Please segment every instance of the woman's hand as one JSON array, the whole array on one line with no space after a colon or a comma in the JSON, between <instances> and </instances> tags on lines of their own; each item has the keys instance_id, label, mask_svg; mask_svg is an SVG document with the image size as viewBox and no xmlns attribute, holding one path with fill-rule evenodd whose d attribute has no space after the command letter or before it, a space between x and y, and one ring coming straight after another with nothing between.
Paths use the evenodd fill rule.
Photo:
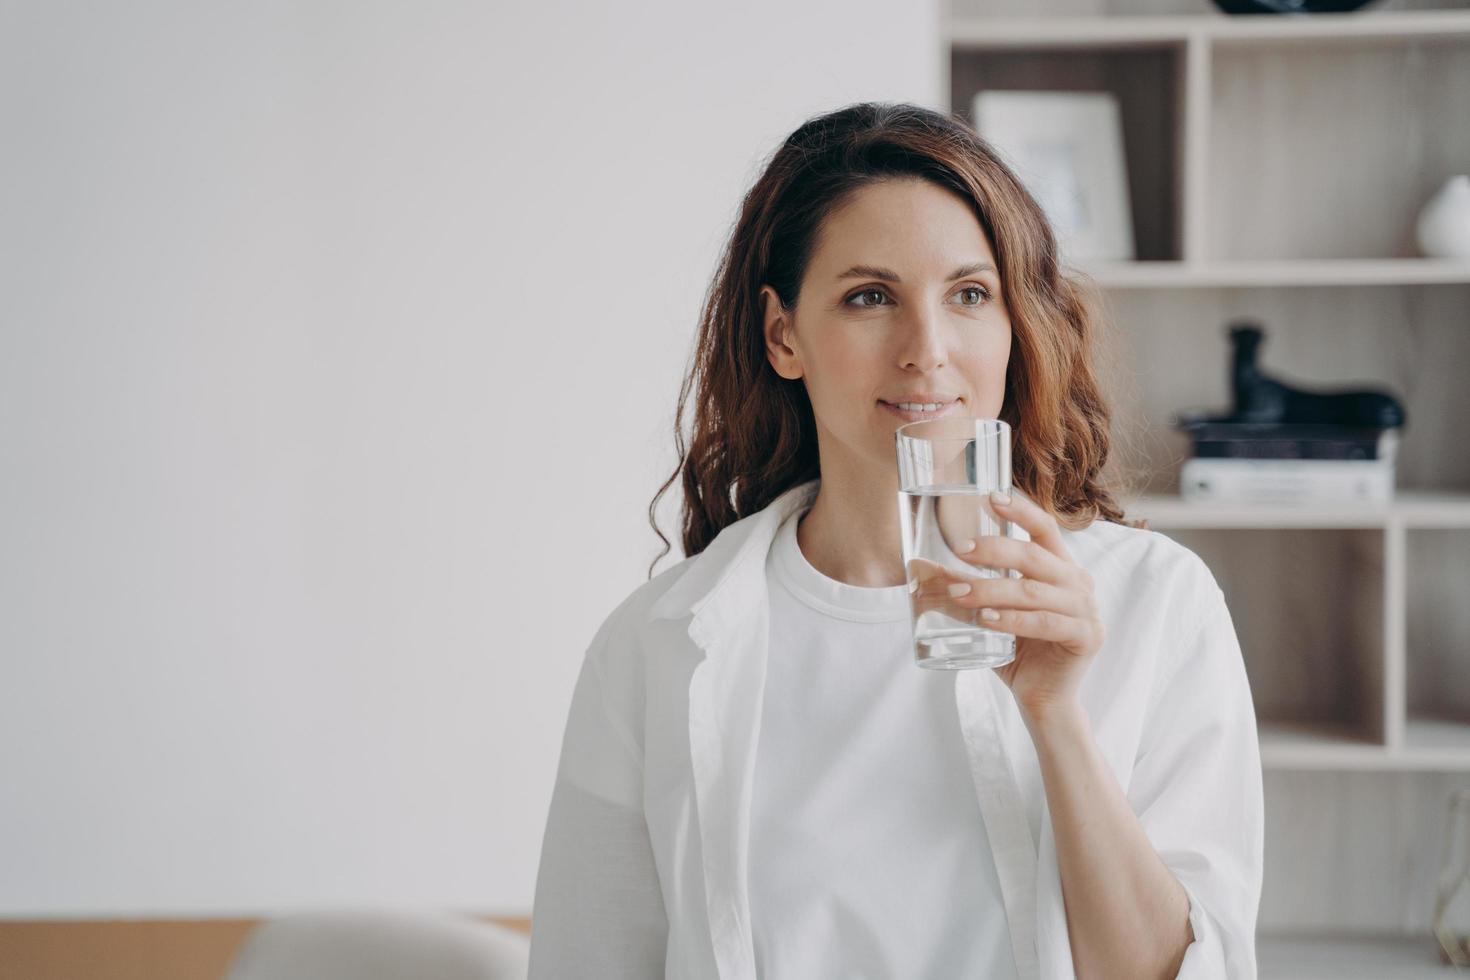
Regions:
<instances>
[{"instance_id":1,"label":"woman's hand","mask_svg":"<svg viewBox=\"0 0 1470 980\"><path fill-rule=\"evenodd\" d=\"M1056 519L1032 501L1017 493L1004 503L996 494L989 499L998 519L1015 521L1031 535L1031 542L984 534L965 552L961 542L954 552L971 564L996 569L1017 569L1023 578L975 576L924 561L923 591L964 619L981 609L981 624L1017 636L1016 658L996 670L1030 721L1055 708L1076 706L1081 680L1104 640L1104 630L1093 594L1091 574L1074 562L1063 543Z\"/></svg>"}]
</instances>

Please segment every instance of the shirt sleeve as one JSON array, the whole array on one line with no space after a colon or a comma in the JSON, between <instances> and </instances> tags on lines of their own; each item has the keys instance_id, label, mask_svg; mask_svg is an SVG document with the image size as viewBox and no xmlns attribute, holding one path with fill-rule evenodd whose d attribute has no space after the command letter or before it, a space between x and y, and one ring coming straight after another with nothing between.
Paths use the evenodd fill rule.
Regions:
<instances>
[{"instance_id":1,"label":"shirt sleeve","mask_svg":"<svg viewBox=\"0 0 1470 980\"><path fill-rule=\"evenodd\" d=\"M1191 638L1161 665L1162 681L1153 692L1127 796L1150 840L1189 896L1189 920L1194 934L1177 975L1178 980L1253 980L1256 976L1255 928L1262 884L1264 823L1263 782L1255 713L1236 632L1222 592L1210 576L1196 627L1184 630Z\"/></svg>"},{"instance_id":2,"label":"shirt sleeve","mask_svg":"<svg viewBox=\"0 0 1470 980\"><path fill-rule=\"evenodd\" d=\"M596 635L584 660L574 690L544 836L533 907L529 980L582 977L650 978L663 976L668 926L642 803L643 754L626 706L631 699L619 696L629 685L610 683L602 660L612 631L612 616Z\"/></svg>"}]
</instances>

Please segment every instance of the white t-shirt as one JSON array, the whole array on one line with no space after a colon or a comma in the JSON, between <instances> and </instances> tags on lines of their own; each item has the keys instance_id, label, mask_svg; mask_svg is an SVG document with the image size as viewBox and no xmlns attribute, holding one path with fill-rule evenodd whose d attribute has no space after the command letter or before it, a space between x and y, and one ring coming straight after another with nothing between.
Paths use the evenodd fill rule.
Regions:
<instances>
[{"instance_id":1,"label":"white t-shirt","mask_svg":"<svg viewBox=\"0 0 1470 980\"><path fill-rule=\"evenodd\" d=\"M706 548L639 586L605 618L586 649L573 691L538 869L529 975L533 980L757 977L752 910L759 916L764 962L778 970L801 957L844 957L870 973L924 977L926 966L907 963L947 948L934 922L975 922L974 942L995 949L992 930L1004 917L1016 971L1023 980L1076 980L1057 853L1038 755L1015 700L993 670L924 671L903 644L806 645L804 661L790 657L803 627L783 604L776 650L771 647L769 555L781 524L816 498L815 478L723 529ZM1097 520L1060 535L1069 553L1092 577L1106 636L1077 692L1096 750L1115 777L1152 846L1188 894L1193 942L1186 950L1178 980L1255 980L1255 929L1265 862L1263 781L1253 702L1229 607L1209 568L1189 549L1158 532ZM779 671L771 686L762 797L780 806L781 828L775 832L768 805L752 862L750 819L767 668ZM999 916L989 864L950 875L931 855L954 859L966 828L990 847L1006 915ZM963 824L959 802L918 803L916 785L934 794L970 785L981 818ZM805 893L762 877L773 860L808 868ZM997 952L980 968L937 966L940 976L1007 976L1012 963ZM956 716L969 761L967 783L957 763L937 763ZM807 759L817 759L824 777L783 792L780 781ZM885 685L860 683L868 654L894 658ZM864 705L859 724L838 730L835 709L881 690ZM895 623L840 623L834 618L819 633L825 642L836 626L898 628ZM793 681L803 662L840 665ZM939 815L954 817L953 836L934 829ZM851 848L843 863L830 858L837 847Z\"/></svg>"},{"instance_id":2,"label":"white t-shirt","mask_svg":"<svg viewBox=\"0 0 1470 980\"><path fill-rule=\"evenodd\" d=\"M954 672L917 668L909 634L909 607L906 587L864 588L837 582L813 568L801 552L795 533L802 509L783 522L766 557L770 604L770 647L753 782L749 863L750 905L757 971L761 978L956 977L1014 978L1016 973L999 881L971 776L956 705Z\"/></svg>"}]
</instances>

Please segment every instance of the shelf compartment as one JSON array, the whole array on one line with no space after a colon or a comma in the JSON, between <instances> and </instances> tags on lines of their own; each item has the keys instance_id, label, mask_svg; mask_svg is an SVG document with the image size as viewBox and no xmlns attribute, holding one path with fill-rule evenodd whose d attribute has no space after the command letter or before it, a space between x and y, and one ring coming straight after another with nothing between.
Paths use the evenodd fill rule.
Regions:
<instances>
[{"instance_id":1,"label":"shelf compartment","mask_svg":"<svg viewBox=\"0 0 1470 980\"><path fill-rule=\"evenodd\" d=\"M1118 97L1136 258L1141 261L1179 260L1182 256L1181 80L1183 50L1168 46L1144 46L1128 49L1024 50L952 49L950 66L951 106L972 126L974 95L986 90L1108 92Z\"/></svg>"},{"instance_id":2,"label":"shelf compartment","mask_svg":"<svg viewBox=\"0 0 1470 980\"><path fill-rule=\"evenodd\" d=\"M1405 531L1404 638L1405 655L1404 682L1406 708L1403 739L1404 750L1428 761L1470 771L1470 601L1470 528L1461 527L1453 529L1412 528Z\"/></svg>"},{"instance_id":3,"label":"shelf compartment","mask_svg":"<svg viewBox=\"0 0 1470 980\"><path fill-rule=\"evenodd\" d=\"M1470 386L1464 382L1464 365L1470 364L1470 330L1466 329L1470 284L1447 285L1323 287L1295 289L1248 289L1130 290L1101 293L1103 333L1098 367L1114 410L1115 453L1110 462L1120 484L1134 493L1178 495L1180 466L1190 453L1190 439L1171 424L1178 411L1189 409L1225 414L1231 407L1229 324L1244 319L1260 323L1268 335L1261 359L1264 369L1301 387L1321 391L1359 387L1387 388L1403 401L1407 417L1399 447L1396 478L1401 502L1412 501L1423 488L1422 504L1403 511L1411 526L1464 526L1464 508L1436 494L1470 490L1470 452L1464 452L1463 419L1470 417ZM1364 526L1381 523L1374 517L1357 521Z\"/></svg>"},{"instance_id":4,"label":"shelf compartment","mask_svg":"<svg viewBox=\"0 0 1470 980\"><path fill-rule=\"evenodd\" d=\"M1202 558L1225 594L1243 657L1258 721L1264 763L1279 767L1300 766L1327 768L1340 761L1354 768L1381 760L1388 748L1384 687L1384 532L1373 529L1174 528L1166 534Z\"/></svg>"},{"instance_id":5,"label":"shelf compartment","mask_svg":"<svg viewBox=\"0 0 1470 980\"><path fill-rule=\"evenodd\" d=\"M1407 937L1429 931L1449 805L1453 792L1467 784L1464 772L1424 771L1265 771L1265 862L1258 936L1308 936L1325 932L1355 935L1364 940L1386 934ZM1395 978L1404 974L1388 971L1376 975Z\"/></svg>"},{"instance_id":6,"label":"shelf compartment","mask_svg":"<svg viewBox=\"0 0 1470 980\"><path fill-rule=\"evenodd\" d=\"M1470 116L1470 36L1461 34L1428 41L1414 40L1393 45L1313 47L1215 47L1211 53L1212 92L1206 158L1205 235L1203 259L1304 260L1413 258L1417 254L1412 227L1421 208L1449 176L1462 172L1470 150L1470 127L1444 124Z\"/></svg>"}]
</instances>

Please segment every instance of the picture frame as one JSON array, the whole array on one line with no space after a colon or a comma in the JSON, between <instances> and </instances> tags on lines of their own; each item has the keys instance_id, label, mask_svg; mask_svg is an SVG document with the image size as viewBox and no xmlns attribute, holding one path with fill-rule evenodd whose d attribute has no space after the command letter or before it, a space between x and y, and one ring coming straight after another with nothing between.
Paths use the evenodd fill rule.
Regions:
<instances>
[{"instance_id":1,"label":"picture frame","mask_svg":"<svg viewBox=\"0 0 1470 980\"><path fill-rule=\"evenodd\" d=\"M1081 92L984 90L974 95L972 116L976 130L1000 155L1044 210L1056 234L1061 260L1068 265L1134 260L1136 256L1119 102L1112 92Z\"/></svg>"}]
</instances>

